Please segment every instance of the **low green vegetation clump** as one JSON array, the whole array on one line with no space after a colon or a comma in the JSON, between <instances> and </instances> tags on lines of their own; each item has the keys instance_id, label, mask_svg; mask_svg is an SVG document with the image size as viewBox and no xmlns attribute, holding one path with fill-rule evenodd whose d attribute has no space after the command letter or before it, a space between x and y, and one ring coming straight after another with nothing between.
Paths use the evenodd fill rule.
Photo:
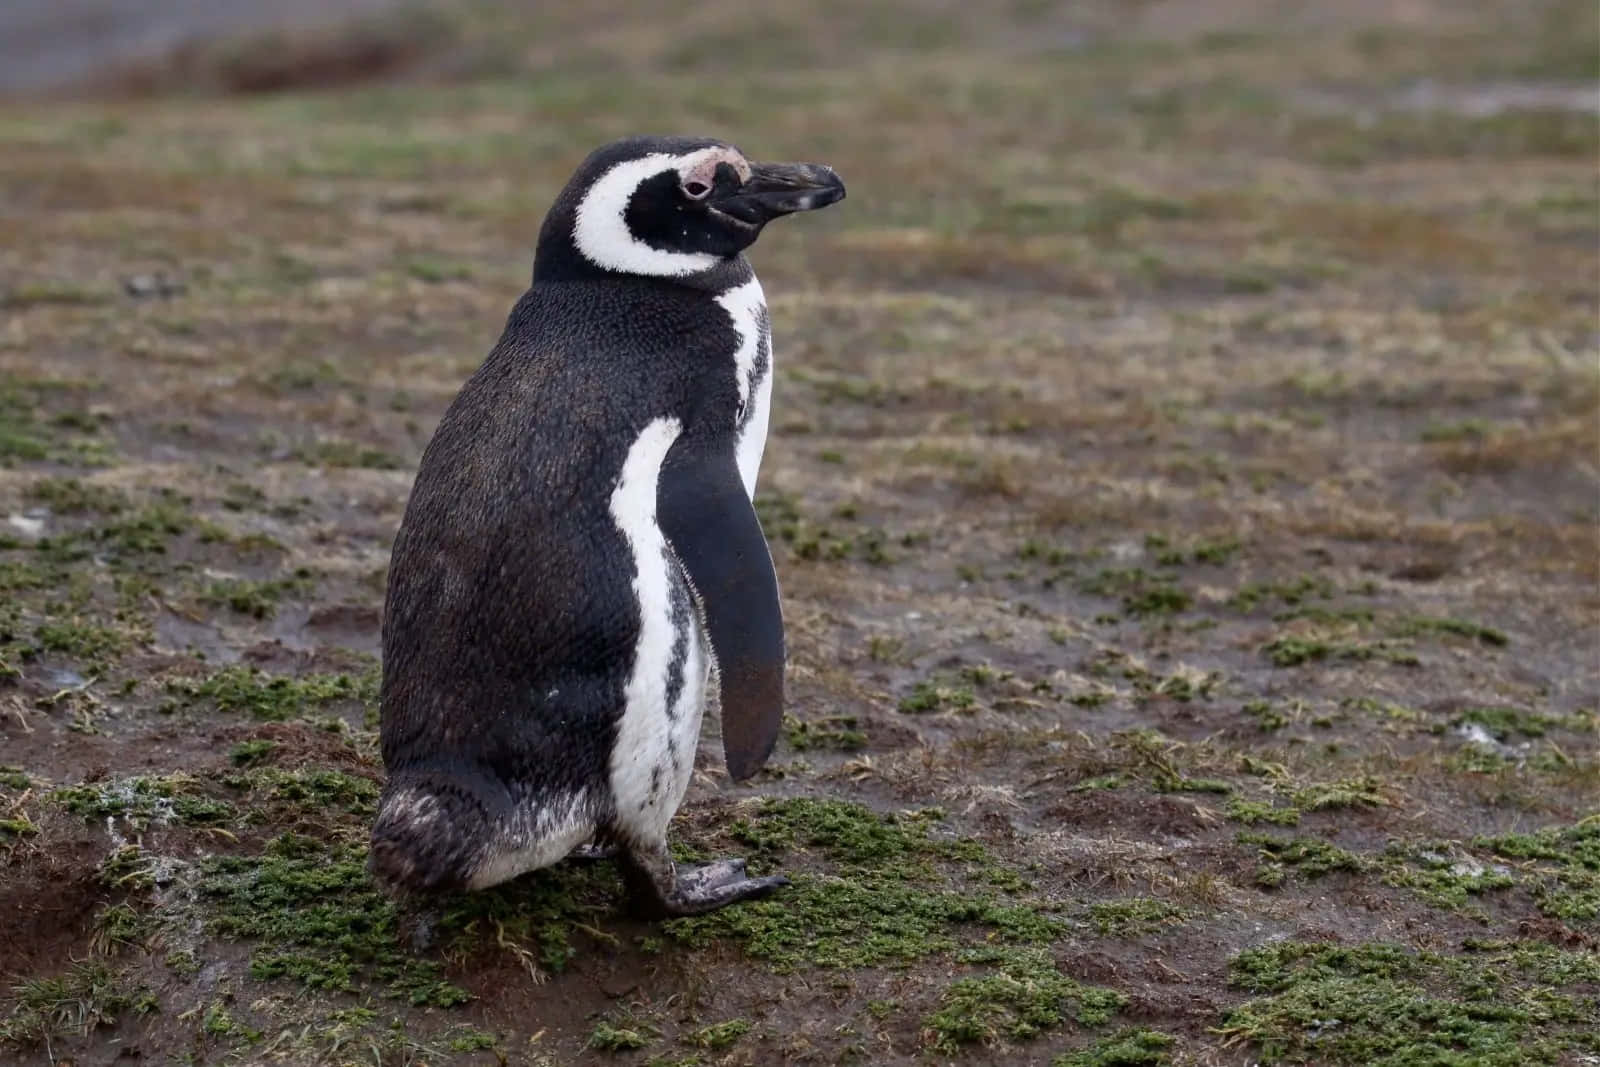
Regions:
<instances>
[{"instance_id":1,"label":"low green vegetation clump","mask_svg":"<svg viewBox=\"0 0 1600 1067\"><path fill-rule=\"evenodd\" d=\"M87 1035L99 1027L113 1025L128 1014L146 1014L157 1009L156 999L148 989L127 979L100 959L74 964L59 976L26 980L15 987L13 1007L9 1016L0 1020L0 1045L8 1043L23 1047L46 1045L54 1038Z\"/></svg>"},{"instance_id":2,"label":"low green vegetation clump","mask_svg":"<svg viewBox=\"0 0 1600 1067\"><path fill-rule=\"evenodd\" d=\"M1241 844L1257 847L1260 861L1254 875L1255 884L1263 888L1274 888L1283 885L1290 870L1308 878L1316 878L1336 871L1357 872L1365 869L1367 865L1360 856L1318 838L1306 837L1278 838L1265 833L1239 833L1236 840Z\"/></svg>"},{"instance_id":3,"label":"low green vegetation clump","mask_svg":"<svg viewBox=\"0 0 1600 1067\"><path fill-rule=\"evenodd\" d=\"M1129 937L1147 933L1181 922L1184 916L1183 910L1171 902L1149 897L1133 897L1093 902L1088 909L1089 918L1097 933L1103 936Z\"/></svg>"},{"instance_id":4,"label":"low green vegetation clump","mask_svg":"<svg viewBox=\"0 0 1600 1067\"><path fill-rule=\"evenodd\" d=\"M784 736L791 748L801 752L816 749L847 751L858 750L866 746L868 739L867 734L859 728L858 718L848 715L830 716L815 720L802 720L792 715L786 715L784 721Z\"/></svg>"},{"instance_id":5,"label":"low green vegetation clump","mask_svg":"<svg viewBox=\"0 0 1600 1067\"><path fill-rule=\"evenodd\" d=\"M1600 979L1600 961L1590 953L1564 951L1550 946L1485 942L1469 943L1466 955L1447 956L1378 943L1345 946L1318 942L1284 941L1244 951L1230 964L1230 985L1253 996L1225 1014L1219 1029L1230 1041L1251 1043L1265 1063L1309 1063L1396 1066L1418 1064L1511 1066L1534 1062L1561 1062L1563 1054L1600 1050L1600 1009L1592 995L1593 983Z\"/></svg>"},{"instance_id":6,"label":"low green vegetation clump","mask_svg":"<svg viewBox=\"0 0 1600 1067\"><path fill-rule=\"evenodd\" d=\"M965 1044L1028 1040L1069 1020L1085 1027L1101 1027L1126 1005L1127 998L1115 990L1083 984L1061 973L1047 952L1039 949L986 947L963 950L955 956L958 964L990 966L988 973L959 978L944 991L939 1008L927 1017L926 1024L933 1037L933 1048L950 1054Z\"/></svg>"},{"instance_id":7,"label":"low green vegetation clump","mask_svg":"<svg viewBox=\"0 0 1600 1067\"><path fill-rule=\"evenodd\" d=\"M396 903L373 884L366 871L364 850L350 846L331 846L291 833L272 839L259 854L209 857L196 865L194 889L206 931L214 936L251 942L250 976L259 981L287 979L313 990L353 992L367 987L418 1005L446 1007L467 1001L468 993L442 978L438 964L409 954L400 944Z\"/></svg>"},{"instance_id":8,"label":"low green vegetation clump","mask_svg":"<svg viewBox=\"0 0 1600 1067\"><path fill-rule=\"evenodd\" d=\"M119 816L138 829L151 824L177 823L206 826L230 825L239 815L229 802L205 794L198 780L182 775L165 777L137 777L102 783L88 783L57 789L48 796L66 810L90 820Z\"/></svg>"},{"instance_id":9,"label":"low green vegetation clump","mask_svg":"<svg viewBox=\"0 0 1600 1067\"><path fill-rule=\"evenodd\" d=\"M1522 869L1541 911L1554 918L1570 921L1593 922L1600 919L1600 812L1565 827L1551 827L1529 834L1511 834L1476 839L1475 846L1516 864Z\"/></svg>"},{"instance_id":10,"label":"low green vegetation clump","mask_svg":"<svg viewBox=\"0 0 1600 1067\"><path fill-rule=\"evenodd\" d=\"M380 675L375 667L358 676L347 674L309 674L297 677L269 674L251 666L233 665L203 678L183 678L168 680L166 691L186 704L211 703L218 711L246 713L259 720L281 721L344 702L356 702L368 707L375 706Z\"/></svg>"},{"instance_id":11,"label":"low green vegetation clump","mask_svg":"<svg viewBox=\"0 0 1600 1067\"><path fill-rule=\"evenodd\" d=\"M808 966L841 969L905 963L956 950L969 932L1010 945L1045 944L1061 936L1065 926L1043 902L996 897L992 891L995 862L975 840L934 836L941 815L936 812L881 816L864 807L839 801L794 798L767 801L753 816L734 822L728 834L751 850L751 859L764 863L815 856L834 868L827 873L794 872L792 886L776 896L701 916L670 921L662 927L668 938L697 947L719 940L736 941L749 956L784 974ZM948 887L951 881L964 875L982 881L987 888L965 892Z\"/></svg>"},{"instance_id":12,"label":"low green vegetation clump","mask_svg":"<svg viewBox=\"0 0 1600 1067\"><path fill-rule=\"evenodd\" d=\"M1100 1040L1088 1048L1056 1057L1050 1067L1164 1067L1171 1062L1170 1050L1174 1042L1170 1035L1147 1029L1127 1029Z\"/></svg>"}]
</instances>

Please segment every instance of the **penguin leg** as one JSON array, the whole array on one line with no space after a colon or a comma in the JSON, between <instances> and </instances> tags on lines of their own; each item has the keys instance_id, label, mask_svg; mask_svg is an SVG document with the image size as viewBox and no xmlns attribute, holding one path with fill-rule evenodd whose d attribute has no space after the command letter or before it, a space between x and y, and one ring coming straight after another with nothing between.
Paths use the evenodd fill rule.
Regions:
<instances>
[{"instance_id":1,"label":"penguin leg","mask_svg":"<svg viewBox=\"0 0 1600 1067\"><path fill-rule=\"evenodd\" d=\"M703 914L738 901L761 898L791 883L784 876L748 877L744 859L723 859L698 867L675 864L664 841L654 846L630 846L619 850L618 863L635 910L647 918L667 918Z\"/></svg>"}]
</instances>

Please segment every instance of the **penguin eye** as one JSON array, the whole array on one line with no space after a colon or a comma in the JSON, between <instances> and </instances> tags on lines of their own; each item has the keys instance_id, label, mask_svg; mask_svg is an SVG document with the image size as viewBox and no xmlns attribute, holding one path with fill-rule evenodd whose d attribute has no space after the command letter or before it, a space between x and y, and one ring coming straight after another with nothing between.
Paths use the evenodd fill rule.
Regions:
<instances>
[{"instance_id":1,"label":"penguin eye","mask_svg":"<svg viewBox=\"0 0 1600 1067\"><path fill-rule=\"evenodd\" d=\"M685 196L693 200L703 200L711 190L711 186L701 180L691 179L682 183L680 187Z\"/></svg>"}]
</instances>

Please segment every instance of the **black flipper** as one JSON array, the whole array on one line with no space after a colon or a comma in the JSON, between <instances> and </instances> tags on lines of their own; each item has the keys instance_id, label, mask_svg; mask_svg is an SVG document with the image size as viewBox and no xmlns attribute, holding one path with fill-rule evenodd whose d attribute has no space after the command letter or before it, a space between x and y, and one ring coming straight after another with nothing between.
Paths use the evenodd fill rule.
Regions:
<instances>
[{"instance_id":1,"label":"black flipper","mask_svg":"<svg viewBox=\"0 0 1600 1067\"><path fill-rule=\"evenodd\" d=\"M657 492L657 523L694 585L719 671L725 762L734 780L747 778L759 770L772 751L781 726L783 701L784 633L777 580L763 531L743 486L731 440L679 439L663 461Z\"/></svg>"}]
</instances>

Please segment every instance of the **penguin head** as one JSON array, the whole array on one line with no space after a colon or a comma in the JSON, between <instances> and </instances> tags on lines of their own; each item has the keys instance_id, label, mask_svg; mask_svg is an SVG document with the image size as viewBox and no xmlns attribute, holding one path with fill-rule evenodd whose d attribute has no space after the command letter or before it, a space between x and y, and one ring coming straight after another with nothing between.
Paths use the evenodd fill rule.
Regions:
<instances>
[{"instance_id":1,"label":"penguin head","mask_svg":"<svg viewBox=\"0 0 1600 1067\"><path fill-rule=\"evenodd\" d=\"M739 255L755 241L767 223L783 215L825 207L845 197L844 185L830 167L812 163L762 163L749 161L734 145L707 138L633 137L600 147L584 161L557 199L542 227L533 279L601 272L679 279L706 272Z\"/></svg>"}]
</instances>

